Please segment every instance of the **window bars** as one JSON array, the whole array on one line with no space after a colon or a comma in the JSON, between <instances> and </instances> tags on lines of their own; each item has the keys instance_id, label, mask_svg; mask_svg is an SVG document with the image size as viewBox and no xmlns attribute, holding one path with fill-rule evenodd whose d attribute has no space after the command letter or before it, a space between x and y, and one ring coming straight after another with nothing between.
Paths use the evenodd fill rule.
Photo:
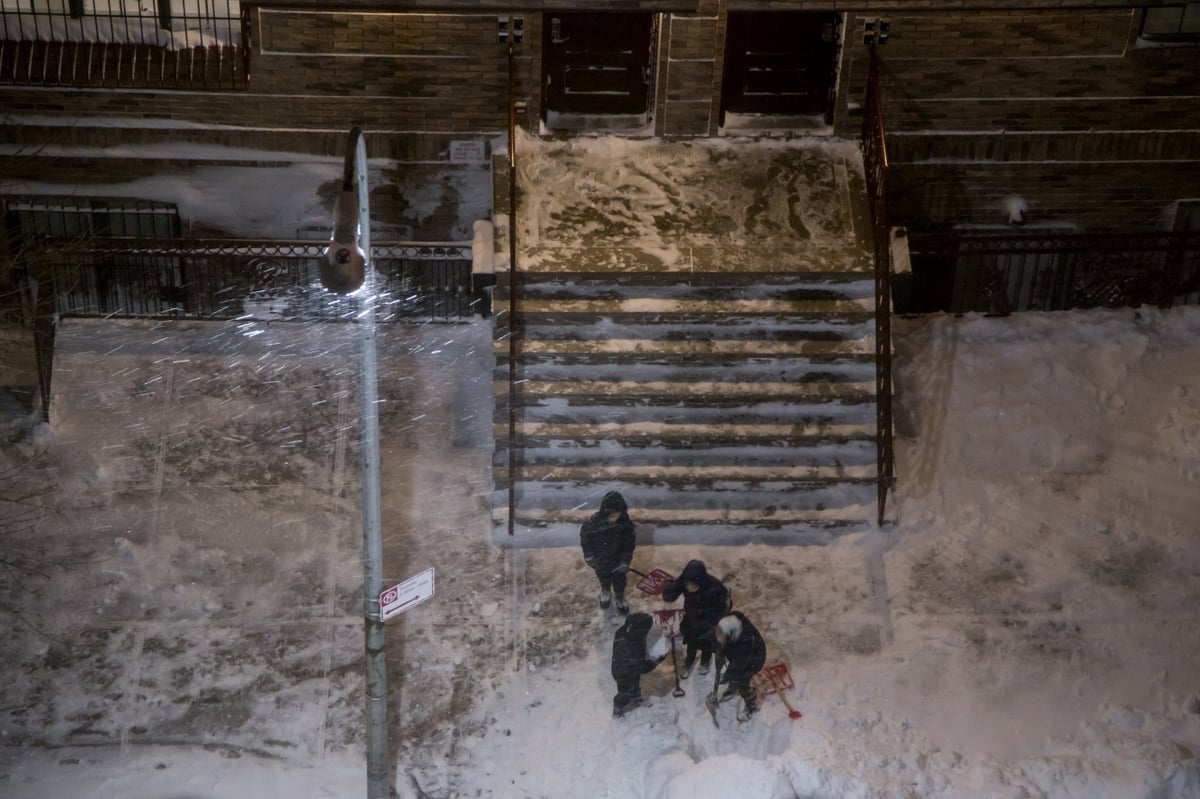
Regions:
<instances>
[{"instance_id":1,"label":"window bars","mask_svg":"<svg viewBox=\"0 0 1200 799\"><path fill-rule=\"evenodd\" d=\"M0 82L54 86L168 89L245 89L249 70L249 15L238 0L86 0L6 2L0 8Z\"/></svg>"}]
</instances>

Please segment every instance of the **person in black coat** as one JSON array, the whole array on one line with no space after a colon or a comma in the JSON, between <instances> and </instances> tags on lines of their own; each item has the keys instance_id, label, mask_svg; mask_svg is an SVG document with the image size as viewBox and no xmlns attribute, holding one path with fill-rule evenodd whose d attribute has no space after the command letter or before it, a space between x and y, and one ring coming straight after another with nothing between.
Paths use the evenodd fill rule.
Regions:
<instances>
[{"instance_id":1,"label":"person in black coat","mask_svg":"<svg viewBox=\"0 0 1200 799\"><path fill-rule=\"evenodd\" d=\"M685 662L679 676L685 680L690 674L698 652L700 656L700 674L707 674L716 645L714 630L719 620L731 610L732 605L729 590L716 578L709 574L702 560L690 560L678 577L665 585L662 595L665 602L673 602L682 594L684 598L684 613L679 630L686 646Z\"/></svg>"},{"instance_id":2,"label":"person in black coat","mask_svg":"<svg viewBox=\"0 0 1200 799\"><path fill-rule=\"evenodd\" d=\"M652 626L651 616L646 613L632 613L614 635L611 668L612 675L617 685L617 692L613 699L613 715L618 718L642 703L640 680L642 675L651 671L665 658L666 653L651 655L648 650L647 639Z\"/></svg>"},{"instance_id":3,"label":"person in black coat","mask_svg":"<svg viewBox=\"0 0 1200 799\"><path fill-rule=\"evenodd\" d=\"M636 543L635 528L628 514L628 507L622 495L615 491L608 491L601 500L600 509L580 526L580 539L585 563L594 570L601 587L599 602L601 608L608 608L615 593L616 607L620 613L629 613L625 595L627 577Z\"/></svg>"},{"instance_id":4,"label":"person in black coat","mask_svg":"<svg viewBox=\"0 0 1200 799\"><path fill-rule=\"evenodd\" d=\"M725 663L721 681L728 685L721 699L729 698L736 692L743 698L745 705L744 713L739 713L739 720L745 721L758 709L757 694L752 684L753 677L764 667L766 656L765 642L760 633L744 614L734 611L720 620L715 631L716 640L720 648L718 656Z\"/></svg>"}]
</instances>

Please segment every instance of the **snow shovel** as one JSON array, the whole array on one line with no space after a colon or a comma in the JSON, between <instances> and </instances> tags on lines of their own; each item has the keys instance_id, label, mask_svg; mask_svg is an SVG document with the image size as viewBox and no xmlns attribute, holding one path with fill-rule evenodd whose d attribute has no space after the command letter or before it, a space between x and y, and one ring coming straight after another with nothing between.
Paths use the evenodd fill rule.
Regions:
<instances>
[{"instance_id":1,"label":"snow shovel","mask_svg":"<svg viewBox=\"0 0 1200 799\"><path fill-rule=\"evenodd\" d=\"M675 645L675 641L678 634L679 623L684 611L680 609L653 610L653 614L657 619L660 626L671 641L671 655L674 674L675 688L672 695L677 698L686 695L680 685Z\"/></svg>"},{"instance_id":2,"label":"snow shovel","mask_svg":"<svg viewBox=\"0 0 1200 799\"><path fill-rule=\"evenodd\" d=\"M661 595L667 583L674 579L673 575L661 569L655 568L648 574L627 566L626 570L641 577L636 585L637 589L646 594L654 596Z\"/></svg>"},{"instance_id":3,"label":"snow shovel","mask_svg":"<svg viewBox=\"0 0 1200 799\"><path fill-rule=\"evenodd\" d=\"M774 691L780 698L789 712L788 717L793 720L801 719L801 712L797 710L791 705L784 692L784 688L780 684L773 672L768 676Z\"/></svg>"},{"instance_id":4,"label":"snow shovel","mask_svg":"<svg viewBox=\"0 0 1200 799\"><path fill-rule=\"evenodd\" d=\"M681 688L679 678L676 654L675 641L675 637L671 635L671 653L675 686L672 695L677 698L685 696L685 691Z\"/></svg>"},{"instance_id":5,"label":"snow shovel","mask_svg":"<svg viewBox=\"0 0 1200 799\"><path fill-rule=\"evenodd\" d=\"M769 682L773 692L777 694L789 711L788 715L790 719L795 720L800 718L802 714L791 705L784 692L786 689L794 686L786 663L781 662L765 668L759 673L764 675Z\"/></svg>"},{"instance_id":6,"label":"snow shovel","mask_svg":"<svg viewBox=\"0 0 1200 799\"><path fill-rule=\"evenodd\" d=\"M716 665L714 685L712 691L705 699L705 705L713 719L714 726L719 727L716 714L719 701L718 698L718 692L723 663L723 659L719 654L714 656L717 660Z\"/></svg>"}]
</instances>

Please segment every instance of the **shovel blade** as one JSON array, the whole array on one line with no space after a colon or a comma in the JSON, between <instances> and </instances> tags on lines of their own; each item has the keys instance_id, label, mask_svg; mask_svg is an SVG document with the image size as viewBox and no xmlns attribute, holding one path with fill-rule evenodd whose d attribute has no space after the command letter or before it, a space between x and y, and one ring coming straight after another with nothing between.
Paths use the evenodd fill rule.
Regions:
<instances>
[{"instance_id":1,"label":"shovel blade","mask_svg":"<svg viewBox=\"0 0 1200 799\"><path fill-rule=\"evenodd\" d=\"M711 694L705 698L705 705L713 719L714 726L719 727L716 714L718 705L718 701L715 695Z\"/></svg>"},{"instance_id":2,"label":"shovel blade","mask_svg":"<svg viewBox=\"0 0 1200 799\"><path fill-rule=\"evenodd\" d=\"M641 578L636 585L637 590L649 595L656 596L661 595L667 583L674 579L671 574L661 569L656 568Z\"/></svg>"}]
</instances>

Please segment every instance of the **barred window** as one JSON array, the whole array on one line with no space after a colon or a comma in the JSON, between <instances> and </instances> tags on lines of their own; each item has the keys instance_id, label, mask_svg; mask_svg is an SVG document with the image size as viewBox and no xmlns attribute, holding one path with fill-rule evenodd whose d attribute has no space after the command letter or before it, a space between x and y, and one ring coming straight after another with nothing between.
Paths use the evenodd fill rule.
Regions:
<instances>
[{"instance_id":1,"label":"barred window","mask_svg":"<svg viewBox=\"0 0 1200 799\"><path fill-rule=\"evenodd\" d=\"M66 238L89 237L171 238L180 236L180 222L177 208L174 204L125 199L93 199L69 197L8 197L2 199L9 230L15 232L19 239L26 241L42 237Z\"/></svg>"},{"instance_id":2,"label":"barred window","mask_svg":"<svg viewBox=\"0 0 1200 799\"><path fill-rule=\"evenodd\" d=\"M249 15L244 15L240 0L0 0L0 82L40 85L91 86L113 88L196 89L244 89L250 66L250 51L242 45L248 36Z\"/></svg>"},{"instance_id":3,"label":"barred window","mask_svg":"<svg viewBox=\"0 0 1200 799\"><path fill-rule=\"evenodd\" d=\"M1150 7L1145 9L1143 16L1140 44L1200 44L1200 2L1191 2L1184 4Z\"/></svg>"}]
</instances>

